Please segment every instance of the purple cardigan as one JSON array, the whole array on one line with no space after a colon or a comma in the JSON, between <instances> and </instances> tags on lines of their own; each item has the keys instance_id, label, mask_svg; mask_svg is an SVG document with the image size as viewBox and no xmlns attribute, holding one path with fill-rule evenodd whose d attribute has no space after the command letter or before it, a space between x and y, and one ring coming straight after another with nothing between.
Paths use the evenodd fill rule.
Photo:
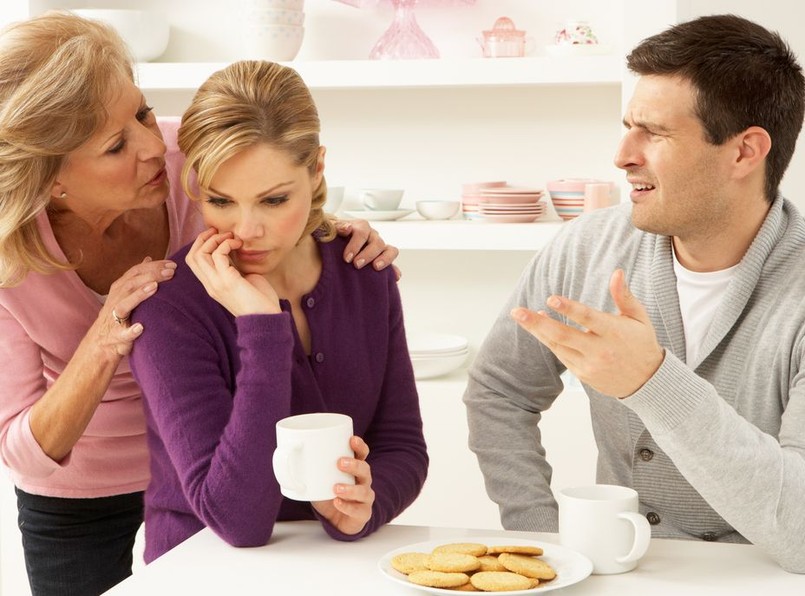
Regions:
<instances>
[{"instance_id":1,"label":"purple cardigan","mask_svg":"<svg viewBox=\"0 0 805 596\"><path fill-rule=\"evenodd\" d=\"M312 353L307 355L299 340L288 301L281 301L282 314L234 317L210 297L184 262L187 246L172 257L179 265L173 280L162 284L156 294L136 309L133 319L146 327L131 355L132 368L144 394L152 477L145 496L145 561L150 562L206 526L234 546L261 546L269 541L275 521L317 518L310 504L283 498L270 464L276 444L275 423L286 416L321 411L346 413L353 418L355 432L369 444L375 501L371 519L358 535L344 535L322 519L325 531L338 540L353 540L369 534L401 513L418 496L427 475L428 461L416 388L407 348L400 297L392 271L356 270L340 258L346 241L340 238L319 245L323 263L322 274L314 290L301 299L312 335Z\"/></svg>"}]
</instances>

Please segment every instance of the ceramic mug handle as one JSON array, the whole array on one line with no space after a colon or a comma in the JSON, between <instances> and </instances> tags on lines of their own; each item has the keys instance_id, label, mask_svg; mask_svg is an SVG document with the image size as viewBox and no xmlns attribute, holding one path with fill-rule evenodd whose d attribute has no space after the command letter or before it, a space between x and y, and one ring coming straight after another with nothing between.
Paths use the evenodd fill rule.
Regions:
<instances>
[{"instance_id":1,"label":"ceramic mug handle","mask_svg":"<svg viewBox=\"0 0 805 596\"><path fill-rule=\"evenodd\" d=\"M277 447L272 456L272 464L275 476L281 487L294 492L301 493L305 491L305 484L297 475L297 471L301 470L303 463L301 455L302 451L302 444L297 444L289 447Z\"/></svg>"},{"instance_id":2,"label":"ceramic mug handle","mask_svg":"<svg viewBox=\"0 0 805 596\"><path fill-rule=\"evenodd\" d=\"M629 553L615 560L619 563L627 563L639 560L645 553L649 545L651 536L651 529L646 517L638 513L632 512L622 512L617 514L618 518L623 519L629 522L634 526L635 538L631 549Z\"/></svg>"}]
</instances>

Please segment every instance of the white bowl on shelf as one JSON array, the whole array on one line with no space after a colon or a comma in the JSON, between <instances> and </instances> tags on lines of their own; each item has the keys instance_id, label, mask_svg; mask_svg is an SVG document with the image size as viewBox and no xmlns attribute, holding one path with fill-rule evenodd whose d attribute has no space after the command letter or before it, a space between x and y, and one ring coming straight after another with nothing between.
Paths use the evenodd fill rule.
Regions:
<instances>
[{"instance_id":1,"label":"white bowl on shelf","mask_svg":"<svg viewBox=\"0 0 805 596\"><path fill-rule=\"evenodd\" d=\"M280 25L303 26L305 15L304 11L294 10L271 9L263 10L255 10L245 12L245 16L249 23L264 25Z\"/></svg>"},{"instance_id":2,"label":"white bowl on shelf","mask_svg":"<svg viewBox=\"0 0 805 596\"><path fill-rule=\"evenodd\" d=\"M460 205L460 201L434 200L416 201L416 209L425 219L432 220L443 220L450 219L459 211Z\"/></svg>"},{"instance_id":3,"label":"white bowl on shelf","mask_svg":"<svg viewBox=\"0 0 805 596\"><path fill-rule=\"evenodd\" d=\"M257 23L250 23L247 28L243 39L245 57L253 59L279 61L290 61L294 59L300 50L304 36L304 27L292 25L264 25Z\"/></svg>"},{"instance_id":4,"label":"white bowl on shelf","mask_svg":"<svg viewBox=\"0 0 805 596\"><path fill-rule=\"evenodd\" d=\"M424 379L433 378L445 375L461 367L467 359L468 350L454 354L446 355L435 355L427 357L418 357L412 356L411 359L415 379Z\"/></svg>"},{"instance_id":5,"label":"white bowl on shelf","mask_svg":"<svg viewBox=\"0 0 805 596\"><path fill-rule=\"evenodd\" d=\"M428 356L440 354L449 354L467 351L469 343L467 338L461 335L431 332L425 333L412 333L407 336L407 341L409 352L413 357L418 356Z\"/></svg>"},{"instance_id":6,"label":"white bowl on shelf","mask_svg":"<svg viewBox=\"0 0 805 596\"><path fill-rule=\"evenodd\" d=\"M144 62L156 59L164 53L168 44L170 33L170 25L165 15L159 11L128 9L105 9L83 8L71 10L73 13L84 18L103 22L113 27L124 41L137 61Z\"/></svg>"},{"instance_id":7,"label":"white bowl on shelf","mask_svg":"<svg viewBox=\"0 0 805 596\"><path fill-rule=\"evenodd\" d=\"M255 9L282 10L302 11L304 7L304 0L247 0L246 5L247 8Z\"/></svg>"}]
</instances>

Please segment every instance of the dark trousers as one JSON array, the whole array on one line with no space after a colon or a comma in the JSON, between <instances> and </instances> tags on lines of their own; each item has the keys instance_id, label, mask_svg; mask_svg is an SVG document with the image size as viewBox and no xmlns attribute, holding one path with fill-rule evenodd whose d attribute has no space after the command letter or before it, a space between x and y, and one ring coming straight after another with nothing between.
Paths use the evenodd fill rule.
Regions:
<instances>
[{"instance_id":1,"label":"dark trousers","mask_svg":"<svg viewBox=\"0 0 805 596\"><path fill-rule=\"evenodd\" d=\"M33 596L97 596L132 574L133 550L136 534L143 520L143 492L115 496L85 499L59 498L33 495L17 489L18 525L21 532L27 573Z\"/></svg>"}]
</instances>

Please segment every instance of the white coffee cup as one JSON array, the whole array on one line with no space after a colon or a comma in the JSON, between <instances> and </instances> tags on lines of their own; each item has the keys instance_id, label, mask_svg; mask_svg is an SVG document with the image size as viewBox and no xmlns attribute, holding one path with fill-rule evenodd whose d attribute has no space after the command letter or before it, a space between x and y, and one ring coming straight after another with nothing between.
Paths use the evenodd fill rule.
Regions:
<instances>
[{"instance_id":1,"label":"white coffee cup","mask_svg":"<svg viewBox=\"0 0 805 596\"><path fill-rule=\"evenodd\" d=\"M312 413L288 417L276 423L277 447L273 455L273 469L283 495L291 499L301 501L316 501L333 499L335 495L334 484L355 484L355 477L338 469L337 464L340 457L355 457L349 443L353 430L352 419L346 415L334 413Z\"/></svg>"},{"instance_id":2,"label":"white coffee cup","mask_svg":"<svg viewBox=\"0 0 805 596\"><path fill-rule=\"evenodd\" d=\"M561 544L585 555L593 561L593 574L616 574L633 570L648 548L651 536L650 526L646 518L638 512L639 501L637 491L627 487L611 485L590 485L559 490L559 534Z\"/></svg>"},{"instance_id":3,"label":"white coffee cup","mask_svg":"<svg viewBox=\"0 0 805 596\"><path fill-rule=\"evenodd\" d=\"M359 196L362 203L366 209L378 211L392 211L398 209L405 190L399 189L368 188L359 190Z\"/></svg>"}]
</instances>

